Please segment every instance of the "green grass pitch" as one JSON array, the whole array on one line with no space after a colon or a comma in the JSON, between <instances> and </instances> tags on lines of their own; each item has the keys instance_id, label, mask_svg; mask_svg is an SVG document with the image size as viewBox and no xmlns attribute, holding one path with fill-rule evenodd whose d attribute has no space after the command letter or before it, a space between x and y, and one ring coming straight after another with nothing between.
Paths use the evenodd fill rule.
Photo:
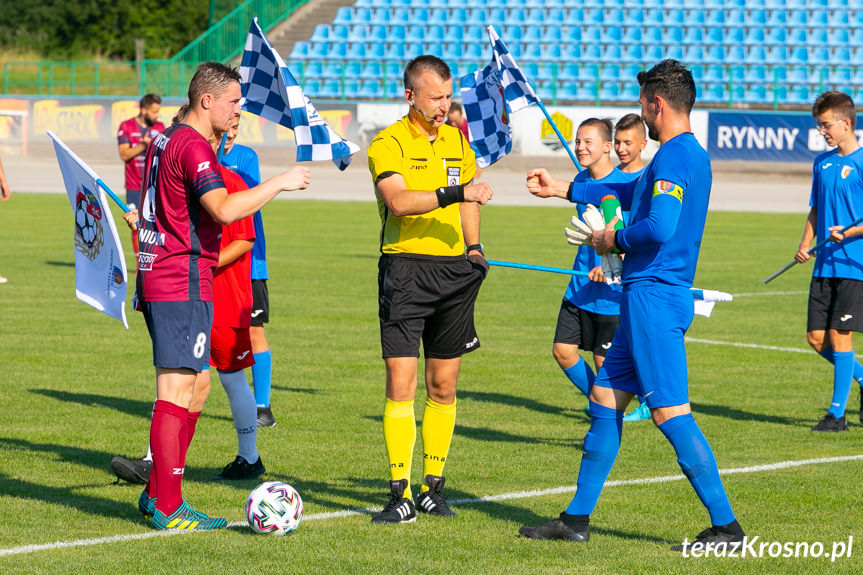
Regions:
<instances>
[{"instance_id":1,"label":"green grass pitch","mask_svg":"<svg viewBox=\"0 0 863 575\"><path fill-rule=\"evenodd\" d=\"M530 541L517 536L518 527L555 517L572 498L570 489L537 496L529 493L574 485L588 421L581 410L585 401L564 377L551 356L551 339L567 276L493 267L480 293L476 314L482 349L464 358L460 380L458 421L446 471L448 494L460 516L453 522L422 516L412 525L372 526L367 513L337 513L381 506L385 502L387 474L382 431L383 373L376 316L376 268L379 222L374 204L278 201L265 208L272 316L266 330L274 355L273 409L279 424L258 434L267 479L290 481L303 496L307 520L288 538L256 536L243 524L219 532L157 537L134 506L140 488L114 482L107 464L113 455L140 456L145 449L154 390L149 339L141 316L129 310L130 330L75 299L71 210L65 196L17 194L0 207L0 272L10 280L0 291L0 571L8 573L175 573L177 569L201 573L778 573L862 572L860 460L838 461L723 475L723 480L739 520L750 535L771 542L846 542L854 536L851 558L684 558L667 547L708 527L709 519L686 480L607 485L593 517L592 539L587 545ZM863 427L857 423L858 391L851 391L848 434L817 435L808 431L829 405L833 372L825 361L805 349L805 303L811 265L798 266L765 287L761 280L792 259L805 215L710 213L695 286L738 294L733 303L718 303L711 318L696 317L689 334L690 389L695 416L714 449L721 470L863 454ZM245 498L258 481L224 484L209 479L235 455L236 441L226 397L215 381L186 464L185 494L201 510L241 522ZM490 259L569 268L573 255L561 232L574 210L561 207L535 208L488 206L483 209L483 241ZM622 449L608 480L615 482L681 475L671 447L650 422L625 423ZM422 471L418 439L412 479L416 487ZM129 237L115 210L125 247ZM481 502L477 498L507 494L514 496Z\"/></svg>"}]
</instances>

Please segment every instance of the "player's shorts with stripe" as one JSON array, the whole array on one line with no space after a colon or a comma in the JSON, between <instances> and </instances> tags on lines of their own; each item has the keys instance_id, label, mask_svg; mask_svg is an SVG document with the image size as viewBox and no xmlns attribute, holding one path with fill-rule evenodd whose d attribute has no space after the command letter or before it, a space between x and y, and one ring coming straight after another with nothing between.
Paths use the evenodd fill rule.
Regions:
<instances>
[{"instance_id":1,"label":"player's shorts with stripe","mask_svg":"<svg viewBox=\"0 0 863 575\"><path fill-rule=\"evenodd\" d=\"M474 304L483 279L482 275L464 256L446 257L426 257L415 255L403 255L383 254L379 261L379 314L383 357L418 357L421 340L426 358L451 359L472 351L480 347L474 324Z\"/></svg>"},{"instance_id":2,"label":"player's shorts with stripe","mask_svg":"<svg viewBox=\"0 0 863 575\"><path fill-rule=\"evenodd\" d=\"M694 311L692 296L688 288L649 281L643 281L624 286L622 295L620 321L614 337L613 343L593 384L644 396L650 408L673 406L688 403L688 375L684 336L693 319Z\"/></svg>"},{"instance_id":3,"label":"player's shorts with stripe","mask_svg":"<svg viewBox=\"0 0 863 575\"><path fill-rule=\"evenodd\" d=\"M238 328L226 326L213 326L211 334L210 364L222 371L237 371L251 366L255 363L251 347L251 340L248 328Z\"/></svg>"},{"instance_id":4,"label":"player's shorts with stripe","mask_svg":"<svg viewBox=\"0 0 863 575\"><path fill-rule=\"evenodd\" d=\"M213 302L195 301L160 301L158 302L141 302L142 310L152 342L154 366L168 369L190 369L200 373L210 356L210 333L213 321Z\"/></svg>"},{"instance_id":5,"label":"player's shorts with stripe","mask_svg":"<svg viewBox=\"0 0 863 575\"><path fill-rule=\"evenodd\" d=\"M564 298L560 307L554 339L554 343L561 343L580 346L579 348L599 356L605 356L612 345L614 334L619 322L619 315L603 315L581 309Z\"/></svg>"},{"instance_id":6,"label":"player's shorts with stripe","mask_svg":"<svg viewBox=\"0 0 863 575\"><path fill-rule=\"evenodd\" d=\"M127 189L126 192L126 203L128 207L132 208L136 208L140 206L140 201L141 193L140 189L135 190Z\"/></svg>"},{"instance_id":7,"label":"player's shorts with stripe","mask_svg":"<svg viewBox=\"0 0 863 575\"><path fill-rule=\"evenodd\" d=\"M808 306L807 331L815 331L832 329L843 331L863 332L863 281L845 278L829 278L813 277L810 283Z\"/></svg>"},{"instance_id":8,"label":"player's shorts with stripe","mask_svg":"<svg viewBox=\"0 0 863 575\"><path fill-rule=\"evenodd\" d=\"M269 298L268 293L267 280L263 279L251 279L253 305L252 303L251 325L256 326L262 325L269 322Z\"/></svg>"}]
</instances>

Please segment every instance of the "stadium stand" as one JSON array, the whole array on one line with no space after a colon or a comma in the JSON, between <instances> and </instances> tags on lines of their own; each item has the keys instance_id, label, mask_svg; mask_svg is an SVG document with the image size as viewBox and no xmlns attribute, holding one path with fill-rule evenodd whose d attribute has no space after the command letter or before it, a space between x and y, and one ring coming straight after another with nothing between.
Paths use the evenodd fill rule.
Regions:
<instances>
[{"instance_id":1,"label":"stadium stand","mask_svg":"<svg viewBox=\"0 0 863 575\"><path fill-rule=\"evenodd\" d=\"M295 42L288 58L312 97L390 98L402 96L398 82L403 64L416 54L429 53L443 57L459 76L484 67L492 56L484 26L493 24L544 100L551 102L630 103L637 94L633 76L662 58L673 57L686 62L699 82L699 102L718 106L771 107L808 105L812 96L825 89L840 88L863 94L863 0L682 0L671 7L661 0L587 0L576 5L570 0L464 0L455 8L446 0L431 0L422 7L412 7L410 0L357 0L353 6L341 7L330 24L316 26L307 41Z\"/></svg>"}]
</instances>

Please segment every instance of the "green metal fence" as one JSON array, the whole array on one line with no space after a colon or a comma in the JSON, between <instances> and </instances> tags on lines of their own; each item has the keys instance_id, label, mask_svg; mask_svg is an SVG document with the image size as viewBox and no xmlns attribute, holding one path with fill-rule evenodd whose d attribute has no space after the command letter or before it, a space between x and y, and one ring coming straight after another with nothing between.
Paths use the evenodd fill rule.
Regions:
<instances>
[{"instance_id":1,"label":"green metal fence","mask_svg":"<svg viewBox=\"0 0 863 575\"><path fill-rule=\"evenodd\" d=\"M157 93L165 97L184 97L196 65L204 61L217 61L226 62L241 54L251 21L256 16L262 29L266 32L309 0L246 0L169 60L144 60L140 62L56 62L50 61L6 62L3 71L3 94L101 96L137 96L150 92Z\"/></svg>"}]
</instances>

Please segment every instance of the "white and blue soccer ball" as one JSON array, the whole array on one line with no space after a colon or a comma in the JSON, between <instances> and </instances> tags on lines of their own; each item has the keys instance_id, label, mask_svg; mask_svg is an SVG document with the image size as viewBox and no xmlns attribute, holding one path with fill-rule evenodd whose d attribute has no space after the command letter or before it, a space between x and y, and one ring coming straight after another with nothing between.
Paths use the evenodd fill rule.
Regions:
<instances>
[{"instance_id":1,"label":"white and blue soccer ball","mask_svg":"<svg viewBox=\"0 0 863 575\"><path fill-rule=\"evenodd\" d=\"M289 484L279 481L268 481L255 488L250 494L246 503L246 517L251 527L256 533L276 535L289 535L297 529L303 519L303 504L299 493Z\"/></svg>"},{"instance_id":2,"label":"white and blue soccer ball","mask_svg":"<svg viewBox=\"0 0 863 575\"><path fill-rule=\"evenodd\" d=\"M92 246L96 238L96 229L95 218L88 211L88 204L83 201L79 201L76 206L75 215L75 221L76 229L83 242L89 246Z\"/></svg>"}]
</instances>

